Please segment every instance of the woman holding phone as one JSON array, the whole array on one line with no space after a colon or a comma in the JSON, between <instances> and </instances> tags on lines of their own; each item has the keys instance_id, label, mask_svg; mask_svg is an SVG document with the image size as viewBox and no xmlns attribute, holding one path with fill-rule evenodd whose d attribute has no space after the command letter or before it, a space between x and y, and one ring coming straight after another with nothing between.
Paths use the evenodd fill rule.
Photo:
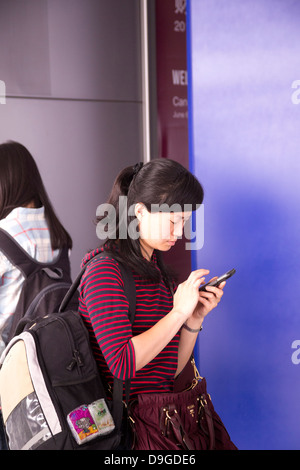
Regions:
<instances>
[{"instance_id":1,"label":"woman holding phone","mask_svg":"<svg viewBox=\"0 0 300 470\"><path fill-rule=\"evenodd\" d=\"M204 282L210 271L202 268L191 272L187 279L177 286L174 277L163 261L163 253L170 250L182 234L186 223L195 209L202 203L204 194L202 186L192 174L177 162L167 159L157 159L143 165L139 164L122 170L114 182L108 203L116 212L116 229L114 235L109 235L103 246L87 254L83 261L83 265L95 258L88 266L82 280L80 288L80 312L88 328L94 353L100 369L110 385L114 376L124 380L130 379L131 385L130 398L133 399L141 394L165 393L173 391L174 381L186 365L192 354L198 334L201 330L205 318L219 303L223 295L224 282L218 287L207 287L207 291L199 292L199 288ZM132 272L136 287L136 315L132 326L128 318L128 301L124 293L124 287L118 262L125 264ZM127 227L135 227L137 236L120 236L121 226L125 221ZM120 212L120 196L127 198L127 206L132 209L125 214ZM114 260L109 257L94 258L103 249L114 254Z\"/></svg>"}]
</instances>

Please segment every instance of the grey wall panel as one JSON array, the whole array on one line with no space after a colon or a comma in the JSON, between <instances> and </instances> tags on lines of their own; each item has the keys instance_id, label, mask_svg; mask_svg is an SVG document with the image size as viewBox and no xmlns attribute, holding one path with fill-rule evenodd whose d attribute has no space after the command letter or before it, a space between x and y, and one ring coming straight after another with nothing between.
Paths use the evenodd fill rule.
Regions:
<instances>
[{"instance_id":1,"label":"grey wall panel","mask_svg":"<svg viewBox=\"0 0 300 470\"><path fill-rule=\"evenodd\" d=\"M6 104L0 104L0 143L9 139L16 140L26 145L36 159L50 196L59 215L74 239L72 258L73 274L78 271L80 261L86 250L93 248L99 243L93 222L98 204L105 201L117 172L125 166L142 160L142 117L139 1L133 0L0 0L0 79L6 84Z\"/></svg>"},{"instance_id":2,"label":"grey wall panel","mask_svg":"<svg viewBox=\"0 0 300 470\"><path fill-rule=\"evenodd\" d=\"M139 2L134 0L48 0L49 34L52 96L76 97L88 99L121 100L141 100L140 65L140 33Z\"/></svg>"},{"instance_id":3,"label":"grey wall panel","mask_svg":"<svg viewBox=\"0 0 300 470\"><path fill-rule=\"evenodd\" d=\"M135 0L25 0L0 0L0 37L1 79L7 83L7 94L21 96L47 96L68 98L85 99L134 101L141 101L140 62L140 34L139 3Z\"/></svg>"},{"instance_id":4,"label":"grey wall panel","mask_svg":"<svg viewBox=\"0 0 300 470\"><path fill-rule=\"evenodd\" d=\"M48 22L47 0L25 0L21 2L17 0L0 0L0 79L6 83L6 93L12 95L24 95L28 96L37 95L50 96L51 92Z\"/></svg>"},{"instance_id":5,"label":"grey wall panel","mask_svg":"<svg viewBox=\"0 0 300 470\"><path fill-rule=\"evenodd\" d=\"M74 274L78 271L81 259L86 250L92 249L100 243L96 236L96 228L94 224L97 206L101 203L105 202L116 174L125 166L133 164L141 160L142 142L140 138L140 105L124 103L105 103L23 99L9 97L6 104L0 106L0 142L10 139L20 141L30 150L37 162L50 197L60 218L73 237L74 245L72 256L72 266Z\"/></svg>"}]
</instances>

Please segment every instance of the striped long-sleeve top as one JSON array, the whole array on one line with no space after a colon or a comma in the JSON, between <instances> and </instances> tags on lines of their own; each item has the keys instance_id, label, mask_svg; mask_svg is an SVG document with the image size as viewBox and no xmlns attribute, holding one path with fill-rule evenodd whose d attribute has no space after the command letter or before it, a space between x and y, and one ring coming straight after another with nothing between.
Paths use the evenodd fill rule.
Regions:
<instances>
[{"instance_id":1,"label":"striped long-sleeve top","mask_svg":"<svg viewBox=\"0 0 300 470\"><path fill-rule=\"evenodd\" d=\"M133 336L138 335L150 328L168 313L173 308L173 297L170 291L162 280L158 283L151 282L140 277L137 273L133 272L136 288L136 310L134 322L132 326L128 317L129 303L125 295L123 282L117 261L108 257L96 259L89 264L81 281L79 310L88 329L94 354L99 366L107 380L111 385L114 376L124 380L131 379L131 398L140 393L168 392L172 390L174 378L177 366L179 331L171 341L153 360L141 369L136 372L135 361L135 351L131 340ZM96 250L84 258L83 265L100 251ZM153 262L159 270L154 253Z\"/></svg>"}]
</instances>

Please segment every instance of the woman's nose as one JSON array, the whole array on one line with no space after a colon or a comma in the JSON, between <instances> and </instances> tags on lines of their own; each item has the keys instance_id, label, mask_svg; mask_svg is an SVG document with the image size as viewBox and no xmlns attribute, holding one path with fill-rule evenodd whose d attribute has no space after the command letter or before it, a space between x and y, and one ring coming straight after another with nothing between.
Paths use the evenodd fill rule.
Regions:
<instances>
[{"instance_id":1,"label":"woman's nose","mask_svg":"<svg viewBox=\"0 0 300 470\"><path fill-rule=\"evenodd\" d=\"M184 225L183 223L179 223L174 225L173 234L176 238L180 238L181 237L183 233L183 229Z\"/></svg>"}]
</instances>

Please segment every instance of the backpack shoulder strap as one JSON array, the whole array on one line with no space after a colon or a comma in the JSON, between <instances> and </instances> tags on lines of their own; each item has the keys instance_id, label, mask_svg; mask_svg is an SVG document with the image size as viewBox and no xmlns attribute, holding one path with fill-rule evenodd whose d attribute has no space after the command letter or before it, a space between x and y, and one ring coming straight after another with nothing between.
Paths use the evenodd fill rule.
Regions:
<instances>
[{"instance_id":1,"label":"backpack shoulder strap","mask_svg":"<svg viewBox=\"0 0 300 470\"><path fill-rule=\"evenodd\" d=\"M28 260L29 262L28 256L24 249L19 245L9 233L4 230L0 228L0 249L3 253L8 259L11 263L20 269L24 277L27 277L28 269Z\"/></svg>"},{"instance_id":2,"label":"backpack shoulder strap","mask_svg":"<svg viewBox=\"0 0 300 470\"><path fill-rule=\"evenodd\" d=\"M118 261L118 264L121 272L122 278L124 285L124 291L127 298L129 302L129 319L132 325L134 320L136 307L136 289L134 279L131 271L123 264ZM79 273L73 283L62 302L60 307L59 312L65 311L69 303L80 284L81 279L87 267L93 260L107 256L114 259L113 253L102 252L91 259L83 268Z\"/></svg>"},{"instance_id":3,"label":"backpack shoulder strap","mask_svg":"<svg viewBox=\"0 0 300 470\"><path fill-rule=\"evenodd\" d=\"M39 270L43 268L50 277L56 278L57 275L55 271L51 272L51 265L56 266L63 267L66 262L68 266L68 248L66 247L61 250L58 257L52 262L47 263L43 263L39 262L30 256L22 247L9 233L4 230L0 228L0 249L10 262L19 269L22 273L24 277L27 277L34 272Z\"/></svg>"},{"instance_id":4,"label":"backpack shoulder strap","mask_svg":"<svg viewBox=\"0 0 300 470\"><path fill-rule=\"evenodd\" d=\"M136 291L135 282L131 271L126 266L119 262L118 262L124 285L124 291L129 303L129 319L132 325L135 317L136 305ZM87 267L94 259L106 256L114 259L113 253L108 253L103 251L91 259L83 268L79 273L73 283L62 302L58 312L65 311L70 301L77 290L80 284L81 279ZM123 396L123 381L114 377L113 392L113 404L114 414L117 418L116 422L116 426L120 426L122 421L123 409L123 404L122 400ZM125 387L126 401L128 404L130 393L131 383L129 379L125 381Z\"/></svg>"}]
</instances>

